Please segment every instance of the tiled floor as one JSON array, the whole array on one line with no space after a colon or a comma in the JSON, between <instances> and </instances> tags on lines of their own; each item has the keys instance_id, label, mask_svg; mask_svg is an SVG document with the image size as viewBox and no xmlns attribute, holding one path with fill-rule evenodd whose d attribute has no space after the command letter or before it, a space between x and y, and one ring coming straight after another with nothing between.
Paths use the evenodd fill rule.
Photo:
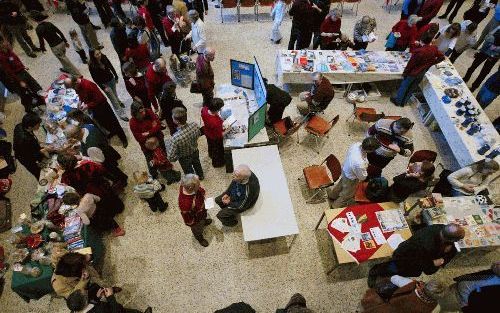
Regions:
<instances>
[{"instance_id":1,"label":"tiled floor","mask_svg":"<svg viewBox=\"0 0 500 313\"><path fill-rule=\"evenodd\" d=\"M307 143L299 145L292 141L280 151L300 231L290 249L291 238L283 238L259 244L247 244L242 240L241 226L229 231L222 228L218 222L207 229L206 238L211 242L208 248L201 247L193 238L190 231L183 223L176 204L178 185L169 186L162 196L171 204L169 210L162 214L152 212L133 196L130 184L124 198L126 210L117 218L127 231L126 235L117 239L106 238L106 254L103 271L105 279L124 288L124 292L118 295L119 301L128 306L143 309L150 304L156 312L212 312L233 302L246 301L259 312L271 312L285 304L293 293L302 292L307 299L310 307L319 312L354 312L366 288L367 264L342 266L327 277L326 272L334 265L331 239L324 229L312 231L326 204L306 205L299 180L303 167L318 162L331 152L343 160L346 149L350 144L363 138L367 125L345 122L353 107L337 97L325 112L328 118L340 114L340 121L318 155ZM213 8L213 1L207 19L208 43L218 51L213 65L217 84L230 82L229 59L251 62L256 55L264 75L273 82L276 50L286 48L292 20L287 17L282 25L283 41L279 46L270 44L269 37L272 24L267 14L256 23L251 16L252 9L243 9L246 14L240 23L236 23L234 17L226 16L224 25L220 23L220 12ZM441 151L438 160L448 167L456 166L451 153L441 135L432 133L419 122L415 107L396 108L384 98L365 104L388 114L406 116L416 121L413 133L416 148ZM389 14L381 7L382 0L365 0L360 3L358 17L346 9L342 22L342 30L350 34L357 18L369 13L377 19L379 40L369 46L372 50L383 49L385 36L399 18L399 9ZM10 291L10 272L0 302L0 312L5 313L48 312L52 313L67 312L63 300L57 299L50 302L48 297L27 303ZM476 254L456 260L435 276L451 283L454 276L486 268L493 260L499 260L499 252ZM14 185L10 195L13 205L14 217L29 210L28 206L36 186L36 180L20 165L13 178ZM58 74L59 62L48 52L33 60L20 53L22 59L42 85L47 86ZM207 175L203 184L209 196L219 195L231 178L221 169L211 169L204 139L200 139L201 159ZM146 169L143 155L128 130L127 125L123 124L130 138L130 145L125 151L117 144L116 149L123 154L122 167L129 175L138 168ZM178 88L178 95L188 107L190 121L199 121L200 96L190 94L188 89ZM10 136L23 114L22 106L16 101L7 105L6 112L7 117L6 128ZM105 47L104 51L116 67L119 63L110 42L107 30L100 30L97 35ZM65 34L76 26L68 15L58 14L50 18ZM407 159L398 156L384 173L389 179L405 170ZM456 64L462 74L470 63L473 52L467 52ZM71 48L69 55L85 76L89 77L87 67L79 62L77 54ZM500 108L498 100L486 110L492 118L498 116ZM130 100L121 80L118 87L121 99L128 105ZM295 99L285 113L296 116ZM398 86L384 84L385 88L393 91ZM99 20L94 10L93 21L99 25ZM6 239L10 233L0 235L0 240ZM269 8L262 8L260 12L269 12ZM208 212L213 218L217 210ZM301 131L301 140L306 135ZM500 190L497 183L496 194Z\"/></svg>"}]
</instances>

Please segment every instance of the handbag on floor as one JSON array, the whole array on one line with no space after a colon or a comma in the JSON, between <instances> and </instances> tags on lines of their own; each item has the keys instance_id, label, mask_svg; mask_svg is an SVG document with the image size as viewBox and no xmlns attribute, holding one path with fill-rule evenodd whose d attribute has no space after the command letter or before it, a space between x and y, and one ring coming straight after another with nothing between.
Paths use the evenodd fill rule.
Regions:
<instances>
[{"instance_id":1,"label":"handbag on floor","mask_svg":"<svg viewBox=\"0 0 500 313\"><path fill-rule=\"evenodd\" d=\"M201 85L197 80L193 80L191 83L190 90L191 93L195 93L197 94L201 93Z\"/></svg>"}]
</instances>

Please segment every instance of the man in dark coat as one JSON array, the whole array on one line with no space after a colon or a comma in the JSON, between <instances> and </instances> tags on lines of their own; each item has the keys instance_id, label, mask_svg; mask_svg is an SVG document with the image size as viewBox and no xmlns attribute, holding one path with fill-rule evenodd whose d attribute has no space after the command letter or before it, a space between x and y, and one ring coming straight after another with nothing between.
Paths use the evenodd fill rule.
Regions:
<instances>
[{"instance_id":1,"label":"man in dark coat","mask_svg":"<svg viewBox=\"0 0 500 313\"><path fill-rule=\"evenodd\" d=\"M312 35L312 17L315 10L320 10L315 4L311 4L310 0L294 0L291 8L289 11L289 15L293 17L290 38L288 46L288 50L292 50L296 49L298 50L308 48L310 44Z\"/></svg>"},{"instance_id":2,"label":"man in dark coat","mask_svg":"<svg viewBox=\"0 0 500 313\"><path fill-rule=\"evenodd\" d=\"M236 216L252 207L256 202L259 196L260 190L259 180L247 165L239 165L234 169L233 176L233 180L227 190L221 195L215 198L215 202L221 207L221 211L217 214L217 218L221 221L224 226L232 227L237 225L238 222Z\"/></svg>"},{"instance_id":3,"label":"man in dark coat","mask_svg":"<svg viewBox=\"0 0 500 313\"><path fill-rule=\"evenodd\" d=\"M13 147L16 159L38 180L40 173L40 164L44 157L44 151L33 132L39 129L41 123L41 119L36 113L27 113L23 118L21 123L16 125L14 130Z\"/></svg>"},{"instance_id":4,"label":"man in dark coat","mask_svg":"<svg viewBox=\"0 0 500 313\"><path fill-rule=\"evenodd\" d=\"M330 5L330 0L312 0L312 4L313 3L320 9L314 11L312 26L312 30L314 35L313 42L313 48L314 50L318 48L321 42L321 33L320 29L321 25L326 17L329 13Z\"/></svg>"},{"instance_id":5,"label":"man in dark coat","mask_svg":"<svg viewBox=\"0 0 500 313\"><path fill-rule=\"evenodd\" d=\"M41 51L33 44L33 42L27 31L27 18L21 13L18 5L10 1L6 0L0 0L0 24L5 25L8 30L16 39L22 48L29 57L35 58L36 56L35 52Z\"/></svg>"},{"instance_id":6,"label":"man in dark coat","mask_svg":"<svg viewBox=\"0 0 500 313\"><path fill-rule=\"evenodd\" d=\"M267 113L269 122L271 125L277 122L282 119L284 110L292 102L292 98L289 93L279 88L273 84L268 84L268 80L264 78L264 83L266 88L267 94L266 100L269 106L268 112Z\"/></svg>"},{"instance_id":7,"label":"man in dark coat","mask_svg":"<svg viewBox=\"0 0 500 313\"><path fill-rule=\"evenodd\" d=\"M423 272L427 275L433 274L450 262L457 252L454 243L464 238L465 232L461 226L454 224L442 225L431 225L419 230L411 237L399 245L392 255L392 260L388 262L376 265L370 269L368 281L368 285L371 289L376 281L377 276L388 277L394 275L398 275L406 277L419 277Z\"/></svg>"}]
</instances>

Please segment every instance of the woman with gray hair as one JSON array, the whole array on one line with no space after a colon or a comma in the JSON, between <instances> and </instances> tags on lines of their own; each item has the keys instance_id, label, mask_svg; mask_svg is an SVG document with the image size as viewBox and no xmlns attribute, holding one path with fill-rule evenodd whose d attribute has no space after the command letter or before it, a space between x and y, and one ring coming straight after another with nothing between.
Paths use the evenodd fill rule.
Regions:
<instances>
[{"instance_id":1,"label":"woman with gray hair","mask_svg":"<svg viewBox=\"0 0 500 313\"><path fill-rule=\"evenodd\" d=\"M203 232L204 228L212 223L212 219L208 218L207 211L205 207L205 190L200 185L200 180L198 176L194 174L187 174L182 178L179 192L178 203L181 214L185 224L190 227L195 238L203 247L207 247L209 244L207 240L203 237Z\"/></svg>"},{"instance_id":2,"label":"woman with gray hair","mask_svg":"<svg viewBox=\"0 0 500 313\"><path fill-rule=\"evenodd\" d=\"M358 50L367 49L368 43L376 41L374 38L369 38L369 35L375 31L377 25L375 18L368 16L363 16L362 19L357 22L354 27L354 35L353 33L354 41L354 46L353 50Z\"/></svg>"},{"instance_id":3,"label":"woman with gray hair","mask_svg":"<svg viewBox=\"0 0 500 313\"><path fill-rule=\"evenodd\" d=\"M341 37L341 21L342 13L337 9L333 9L325 18L322 23L320 28L321 42L321 50L336 50L338 47L337 39Z\"/></svg>"},{"instance_id":4,"label":"woman with gray hair","mask_svg":"<svg viewBox=\"0 0 500 313\"><path fill-rule=\"evenodd\" d=\"M385 49L387 51L405 51L417 38L417 28L416 23L422 19L416 15L410 15L407 20L401 20L394 25L392 29L392 32L396 40L394 47Z\"/></svg>"}]
</instances>

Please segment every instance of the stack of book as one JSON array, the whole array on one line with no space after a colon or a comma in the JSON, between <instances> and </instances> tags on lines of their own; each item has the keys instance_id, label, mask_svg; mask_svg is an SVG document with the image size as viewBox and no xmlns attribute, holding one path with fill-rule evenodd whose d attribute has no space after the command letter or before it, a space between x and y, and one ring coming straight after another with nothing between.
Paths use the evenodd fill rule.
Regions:
<instances>
[{"instance_id":1,"label":"stack of book","mask_svg":"<svg viewBox=\"0 0 500 313\"><path fill-rule=\"evenodd\" d=\"M68 246L68 250L73 250L80 249L84 247L84 242L81 236L81 231L83 223L79 215L75 214L70 216L65 217L65 227L63 233L63 237L66 242Z\"/></svg>"}]
</instances>

